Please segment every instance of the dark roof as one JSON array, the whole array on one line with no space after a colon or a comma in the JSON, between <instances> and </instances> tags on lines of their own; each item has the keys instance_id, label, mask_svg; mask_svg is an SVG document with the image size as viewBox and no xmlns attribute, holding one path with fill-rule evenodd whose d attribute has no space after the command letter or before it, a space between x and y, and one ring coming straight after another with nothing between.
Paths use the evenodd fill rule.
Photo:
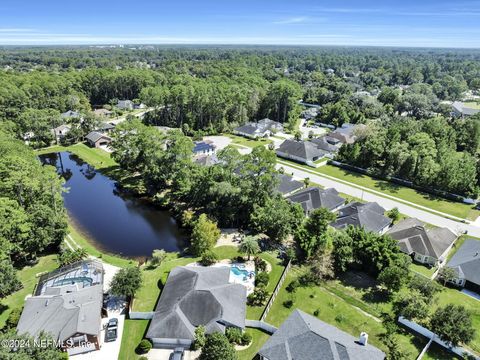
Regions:
<instances>
[{"instance_id":1,"label":"dark roof","mask_svg":"<svg viewBox=\"0 0 480 360\"><path fill-rule=\"evenodd\" d=\"M80 117L80 114L77 112L70 110L67 111L61 114L62 119L63 118Z\"/></svg>"},{"instance_id":2,"label":"dark roof","mask_svg":"<svg viewBox=\"0 0 480 360\"><path fill-rule=\"evenodd\" d=\"M43 331L48 332L56 341L65 341L77 333L94 335L98 336L100 332L101 316L101 310L103 302L103 288L102 284L86 287L78 290L73 287L68 287L71 292L67 292L59 288L51 288L58 291L50 291L42 295L29 297L26 301L16 331L20 334L28 333L32 336L36 337Z\"/></svg>"},{"instance_id":3,"label":"dark roof","mask_svg":"<svg viewBox=\"0 0 480 360\"><path fill-rule=\"evenodd\" d=\"M195 153L213 150L215 149L215 146L213 144L206 142L202 141L198 141L194 143L194 145L193 152Z\"/></svg>"},{"instance_id":4,"label":"dark roof","mask_svg":"<svg viewBox=\"0 0 480 360\"><path fill-rule=\"evenodd\" d=\"M352 202L339 210L337 220L331 223L332 226L338 229L346 228L348 225L352 225L356 227L363 227L365 230L373 232L380 232L384 229L391 223L390 219L384 216L385 209L380 206L375 202L371 202L364 204L357 202Z\"/></svg>"},{"instance_id":5,"label":"dark roof","mask_svg":"<svg viewBox=\"0 0 480 360\"><path fill-rule=\"evenodd\" d=\"M303 159L306 161L313 161L314 158L318 158L325 155L327 153L320 149L318 149L316 145L311 142L307 141L299 141L287 139L282 143L276 151L276 154L283 153Z\"/></svg>"},{"instance_id":6,"label":"dark roof","mask_svg":"<svg viewBox=\"0 0 480 360\"><path fill-rule=\"evenodd\" d=\"M102 122L96 130L100 132L102 131L106 131L111 130L115 128L115 125L114 125L110 123Z\"/></svg>"},{"instance_id":7,"label":"dark roof","mask_svg":"<svg viewBox=\"0 0 480 360\"><path fill-rule=\"evenodd\" d=\"M480 285L480 241L471 239L467 239L457 251L448 263L448 266L456 270L459 275L470 282Z\"/></svg>"},{"instance_id":8,"label":"dark roof","mask_svg":"<svg viewBox=\"0 0 480 360\"><path fill-rule=\"evenodd\" d=\"M339 196L337 191L333 188L323 190L317 187L309 187L294 194L286 198L293 202L300 204L306 213L319 208L323 207L329 210L333 210L337 208L345 203L345 199Z\"/></svg>"},{"instance_id":9,"label":"dark roof","mask_svg":"<svg viewBox=\"0 0 480 360\"><path fill-rule=\"evenodd\" d=\"M414 218L409 218L400 222L391 228L388 233L393 239L398 240L400 248L402 251L408 254L417 253L423 255L432 257L436 259L440 259L447 249L453 244L457 237L457 235L447 228L436 228L427 230L422 222Z\"/></svg>"},{"instance_id":10,"label":"dark roof","mask_svg":"<svg viewBox=\"0 0 480 360\"><path fill-rule=\"evenodd\" d=\"M285 174L278 174L277 177L279 179L279 183L276 189L279 193L283 194L283 195L292 193L293 192L302 188L303 188L304 184L304 183L293 179L293 177L289 175Z\"/></svg>"},{"instance_id":11,"label":"dark roof","mask_svg":"<svg viewBox=\"0 0 480 360\"><path fill-rule=\"evenodd\" d=\"M264 133L269 129L259 129L255 124L249 123L238 127L234 129L236 132L243 133L251 135L253 135L256 133Z\"/></svg>"},{"instance_id":12,"label":"dark roof","mask_svg":"<svg viewBox=\"0 0 480 360\"><path fill-rule=\"evenodd\" d=\"M203 166L209 166L218 164L220 161L216 155L217 154L206 155L208 154L199 154L201 155L197 155L194 160L195 162L196 163Z\"/></svg>"},{"instance_id":13,"label":"dark roof","mask_svg":"<svg viewBox=\"0 0 480 360\"><path fill-rule=\"evenodd\" d=\"M105 138L109 140L111 140L112 139L108 136L103 134L96 131L91 131L86 137L86 139L94 143L101 139L101 138Z\"/></svg>"},{"instance_id":14,"label":"dark roof","mask_svg":"<svg viewBox=\"0 0 480 360\"><path fill-rule=\"evenodd\" d=\"M281 326L267 341L257 353L269 360L382 360L386 358L383 352L369 344L363 345L357 342L358 339L344 332L337 328L301 311L296 309L284 322Z\"/></svg>"},{"instance_id":15,"label":"dark roof","mask_svg":"<svg viewBox=\"0 0 480 360\"><path fill-rule=\"evenodd\" d=\"M223 332L226 325L245 328L246 302L246 288L242 285L229 283L230 267L193 267L181 266L173 269L170 273L162 292L146 336L148 338L183 339L194 340L194 329L200 325L205 325L207 334L217 331Z\"/></svg>"},{"instance_id":16,"label":"dark roof","mask_svg":"<svg viewBox=\"0 0 480 360\"><path fill-rule=\"evenodd\" d=\"M311 140L310 141L316 145L319 149L332 153L334 153L338 151L342 144L341 144L339 139L334 138L327 135L324 136L319 138L315 138Z\"/></svg>"}]
</instances>

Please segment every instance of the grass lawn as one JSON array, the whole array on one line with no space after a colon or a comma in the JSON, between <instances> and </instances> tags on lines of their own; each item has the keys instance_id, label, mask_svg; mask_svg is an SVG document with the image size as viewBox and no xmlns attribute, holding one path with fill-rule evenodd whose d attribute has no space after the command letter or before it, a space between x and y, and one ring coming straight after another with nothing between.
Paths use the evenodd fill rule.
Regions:
<instances>
[{"instance_id":1,"label":"grass lawn","mask_svg":"<svg viewBox=\"0 0 480 360\"><path fill-rule=\"evenodd\" d=\"M414 272L424 276L428 278L431 278L436 270L436 267L433 267L429 268L426 266L420 264L414 263L413 262L410 266L410 270Z\"/></svg>"},{"instance_id":2,"label":"grass lawn","mask_svg":"<svg viewBox=\"0 0 480 360\"><path fill-rule=\"evenodd\" d=\"M232 144L242 145L247 147L251 147L252 148L258 146L264 146L268 144L272 143L272 140L266 139L261 139L255 140L231 134L222 134L232 139Z\"/></svg>"},{"instance_id":3,"label":"grass lawn","mask_svg":"<svg viewBox=\"0 0 480 360\"><path fill-rule=\"evenodd\" d=\"M280 259L277 258L275 254L266 252L258 255L272 266L272 270L269 274L270 278L266 288L270 295L274 290L282 274L285 267L283 265ZM247 306L247 318L253 320L259 320L265 307L257 307Z\"/></svg>"},{"instance_id":4,"label":"grass lawn","mask_svg":"<svg viewBox=\"0 0 480 360\"><path fill-rule=\"evenodd\" d=\"M251 328L247 328L246 332L252 334L252 343L247 349L237 352L238 358L240 360L252 360L263 345L267 341L270 336L269 334L258 329Z\"/></svg>"},{"instance_id":5,"label":"grass lawn","mask_svg":"<svg viewBox=\"0 0 480 360\"><path fill-rule=\"evenodd\" d=\"M143 338L148 326L149 320L130 320L126 319L125 322L121 344L120 353L118 359L121 360L137 360L140 356L135 353L135 349Z\"/></svg>"},{"instance_id":6,"label":"grass lawn","mask_svg":"<svg viewBox=\"0 0 480 360\"><path fill-rule=\"evenodd\" d=\"M38 280L35 274L52 271L58 267L55 255L40 256L38 263L33 266L27 266L17 272L18 277L24 287L16 292L4 298L0 302L0 329L4 326L7 319L12 310L16 308L22 308L25 300L25 297L33 292L35 286Z\"/></svg>"},{"instance_id":7,"label":"grass lawn","mask_svg":"<svg viewBox=\"0 0 480 360\"><path fill-rule=\"evenodd\" d=\"M388 181L373 178L369 176L339 168L331 165L325 165L318 168L313 168L282 159L279 163L284 162L295 166L304 168L307 171L328 175L357 185L372 189L403 200L461 218L473 220L480 215L480 211L475 209L470 205L441 198L436 196L421 192L411 188L392 183Z\"/></svg>"},{"instance_id":8,"label":"grass lawn","mask_svg":"<svg viewBox=\"0 0 480 360\"><path fill-rule=\"evenodd\" d=\"M470 101L468 102L464 102L464 105L467 107L475 109L480 109L480 102Z\"/></svg>"},{"instance_id":9,"label":"grass lawn","mask_svg":"<svg viewBox=\"0 0 480 360\"><path fill-rule=\"evenodd\" d=\"M295 294L288 293L285 288L298 274L299 270L294 268L290 272L277 298L268 315L266 321L275 326L279 326L289 315L296 308L312 315L316 309L319 311L318 318L328 323L333 325L355 337L359 336L360 332L365 331L369 334L369 342L385 351L385 347L378 337L384 332L383 325L374 318L366 314L361 310L355 307L343 298L336 296L322 287L315 286L311 287L302 287L298 288ZM398 336L399 344L403 352L411 355L410 358L416 358L422 347L427 342L423 339L417 338L410 334L406 333ZM294 303L291 309L286 308L282 303L287 300L293 300Z\"/></svg>"}]
</instances>

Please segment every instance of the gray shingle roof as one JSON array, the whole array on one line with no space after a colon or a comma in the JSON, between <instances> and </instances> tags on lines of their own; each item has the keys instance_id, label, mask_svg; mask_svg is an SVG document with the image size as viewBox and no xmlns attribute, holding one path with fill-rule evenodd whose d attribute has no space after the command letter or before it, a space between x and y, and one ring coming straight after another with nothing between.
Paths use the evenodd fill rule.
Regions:
<instances>
[{"instance_id":1,"label":"gray shingle roof","mask_svg":"<svg viewBox=\"0 0 480 360\"><path fill-rule=\"evenodd\" d=\"M285 174L278 174L277 177L279 179L279 183L276 189L279 193L284 194L289 194L293 192L303 188L304 184L300 181L294 180L292 176Z\"/></svg>"},{"instance_id":2,"label":"gray shingle roof","mask_svg":"<svg viewBox=\"0 0 480 360\"><path fill-rule=\"evenodd\" d=\"M258 134L264 133L267 131L265 130L260 131L258 128L258 127L253 124L249 123L238 127L236 128L235 129L236 132L243 133L251 135L253 135L256 133L260 133Z\"/></svg>"},{"instance_id":3,"label":"gray shingle roof","mask_svg":"<svg viewBox=\"0 0 480 360\"><path fill-rule=\"evenodd\" d=\"M100 132L104 131L113 130L115 127L116 126L110 123L102 122L96 130Z\"/></svg>"},{"instance_id":4,"label":"gray shingle roof","mask_svg":"<svg viewBox=\"0 0 480 360\"><path fill-rule=\"evenodd\" d=\"M94 143L101 139L101 138L105 138L110 140L111 139L110 137L105 135L101 133L96 131L91 131L86 137L86 139L93 142Z\"/></svg>"},{"instance_id":5,"label":"gray shingle roof","mask_svg":"<svg viewBox=\"0 0 480 360\"><path fill-rule=\"evenodd\" d=\"M182 339L193 340L195 327L199 325L204 325L208 334L215 331L224 331L225 325L235 326L241 328L245 328L246 300L246 288L242 285L229 283L230 267L191 267L181 266L173 269L170 273L161 295L147 333L147 338Z\"/></svg>"},{"instance_id":6,"label":"gray shingle roof","mask_svg":"<svg viewBox=\"0 0 480 360\"><path fill-rule=\"evenodd\" d=\"M100 332L101 316L101 310L103 302L103 286L99 284L68 293L57 294L34 296L27 299L20 319L16 329L19 334L28 333L33 336L37 336L42 330L52 335L55 340L64 341L77 333L88 334L98 336Z\"/></svg>"},{"instance_id":7,"label":"gray shingle roof","mask_svg":"<svg viewBox=\"0 0 480 360\"><path fill-rule=\"evenodd\" d=\"M326 152L318 148L314 143L307 141L299 141L287 139L280 145L276 152L280 155L282 155L278 153L283 153L303 159L306 161L312 161L317 158L324 156Z\"/></svg>"},{"instance_id":8,"label":"gray shingle roof","mask_svg":"<svg viewBox=\"0 0 480 360\"><path fill-rule=\"evenodd\" d=\"M80 117L80 114L77 112L70 110L67 111L61 114L61 118L67 118L76 117Z\"/></svg>"},{"instance_id":9,"label":"gray shingle roof","mask_svg":"<svg viewBox=\"0 0 480 360\"><path fill-rule=\"evenodd\" d=\"M331 223L332 226L338 229L346 228L348 225L352 225L356 227L363 227L365 230L373 232L380 232L384 229L391 223L390 219L384 216L385 209L380 206L375 202L371 202L364 204L357 202L352 202L339 210L337 220Z\"/></svg>"},{"instance_id":10,"label":"gray shingle roof","mask_svg":"<svg viewBox=\"0 0 480 360\"><path fill-rule=\"evenodd\" d=\"M297 309L287 318L281 326L270 338L259 351L259 354L270 360L382 360L386 357L382 351L368 344L365 346L358 343L356 338L320 320Z\"/></svg>"},{"instance_id":11,"label":"gray shingle roof","mask_svg":"<svg viewBox=\"0 0 480 360\"><path fill-rule=\"evenodd\" d=\"M309 187L294 194L286 198L289 200L300 204L306 213L308 213L313 210L323 207L329 210L333 210L337 208L345 203L345 199L339 196L337 191L333 188L323 190L317 187Z\"/></svg>"},{"instance_id":12,"label":"gray shingle roof","mask_svg":"<svg viewBox=\"0 0 480 360\"><path fill-rule=\"evenodd\" d=\"M452 107L458 112L464 115L465 115L469 116L474 115L480 112L480 109L477 109L466 106L463 102L458 101L454 101L456 102L453 102Z\"/></svg>"},{"instance_id":13,"label":"gray shingle roof","mask_svg":"<svg viewBox=\"0 0 480 360\"><path fill-rule=\"evenodd\" d=\"M320 149L331 153L334 153L338 151L342 145L338 139L337 139L327 135L322 137L313 139L310 141L313 143Z\"/></svg>"},{"instance_id":14,"label":"gray shingle roof","mask_svg":"<svg viewBox=\"0 0 480 360\"><path fill-rule=\"evenodd\" d=\"M448 263L448 266L456 270L464 278L470 282L480 285L480 241L471 239L467 239L457 251Z\"/></svg>"},{"instance_id":15,"label":"gray shingle roof","mask_svg":"<svg viewBox=\"0 0 480 360\"><path fill-rule=\"evenodd\" d=\"M410 218L402 221L391 228L388 233L393 239L398 240L400 248L402 251L408 254L416 253L434 258L438 260L453 243L456 239L457 235L447 228L436 228L427 230L422 222L414 218Z\"/></svg>"}]
</instances>

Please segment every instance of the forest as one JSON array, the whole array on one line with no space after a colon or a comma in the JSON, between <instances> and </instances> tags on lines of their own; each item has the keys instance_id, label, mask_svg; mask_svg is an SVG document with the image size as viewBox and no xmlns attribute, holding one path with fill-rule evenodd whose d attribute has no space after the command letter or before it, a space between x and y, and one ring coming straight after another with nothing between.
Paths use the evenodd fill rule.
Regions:
<instances>
[{"instance_id":1,"label":"forest","mask_svg":"<svg viewBox=\"0 0 480 360\"><path fill-rule=\"evenodd\" d=\"M479 187L478 151L479 143L479 117L452 118L450 101L463 100L466 93L474 94L480 90L480 51L473 50L316 47L127 46L123 48L70 47L33 48L5 47L0 52L0 117L2 129L20 139L29 138L32 146L39 147L47 145L52 141L51 129L63 122L59 114L73 109L84 115L75 140L79 140L94 127L91 109L103 106L110 107L119 99L138 100L153 108L144 119L145 124L181 128L186 135L212 134L230 131L240 124L265 117L285 123L292 132L302 110L299 100L320 105L321 109L315 121L339 126L345 123L366 123L368 129L357 144L343 148L338 160L367 169L373 173L384 176L395 176L422 185L476 198Z\"/></svg>"}]
</instances>

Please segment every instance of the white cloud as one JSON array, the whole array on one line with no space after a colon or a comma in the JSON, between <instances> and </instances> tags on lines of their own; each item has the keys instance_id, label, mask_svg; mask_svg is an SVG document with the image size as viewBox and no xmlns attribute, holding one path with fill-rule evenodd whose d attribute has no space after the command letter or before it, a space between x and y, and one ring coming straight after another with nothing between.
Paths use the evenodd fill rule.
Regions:
<instances>
[{"instance_id":1,"label":"white cloud","mask_svg":"<svg viewBox=\"0 0 480 360\"><path fill-rule=\"evenodd\" d=\"M298 17L293 17L281 20L275 21L274 20L274 24L293 24L306 23L309 19L308 17L304 16L300 16Z\"/></svg>"}]
</instances>

